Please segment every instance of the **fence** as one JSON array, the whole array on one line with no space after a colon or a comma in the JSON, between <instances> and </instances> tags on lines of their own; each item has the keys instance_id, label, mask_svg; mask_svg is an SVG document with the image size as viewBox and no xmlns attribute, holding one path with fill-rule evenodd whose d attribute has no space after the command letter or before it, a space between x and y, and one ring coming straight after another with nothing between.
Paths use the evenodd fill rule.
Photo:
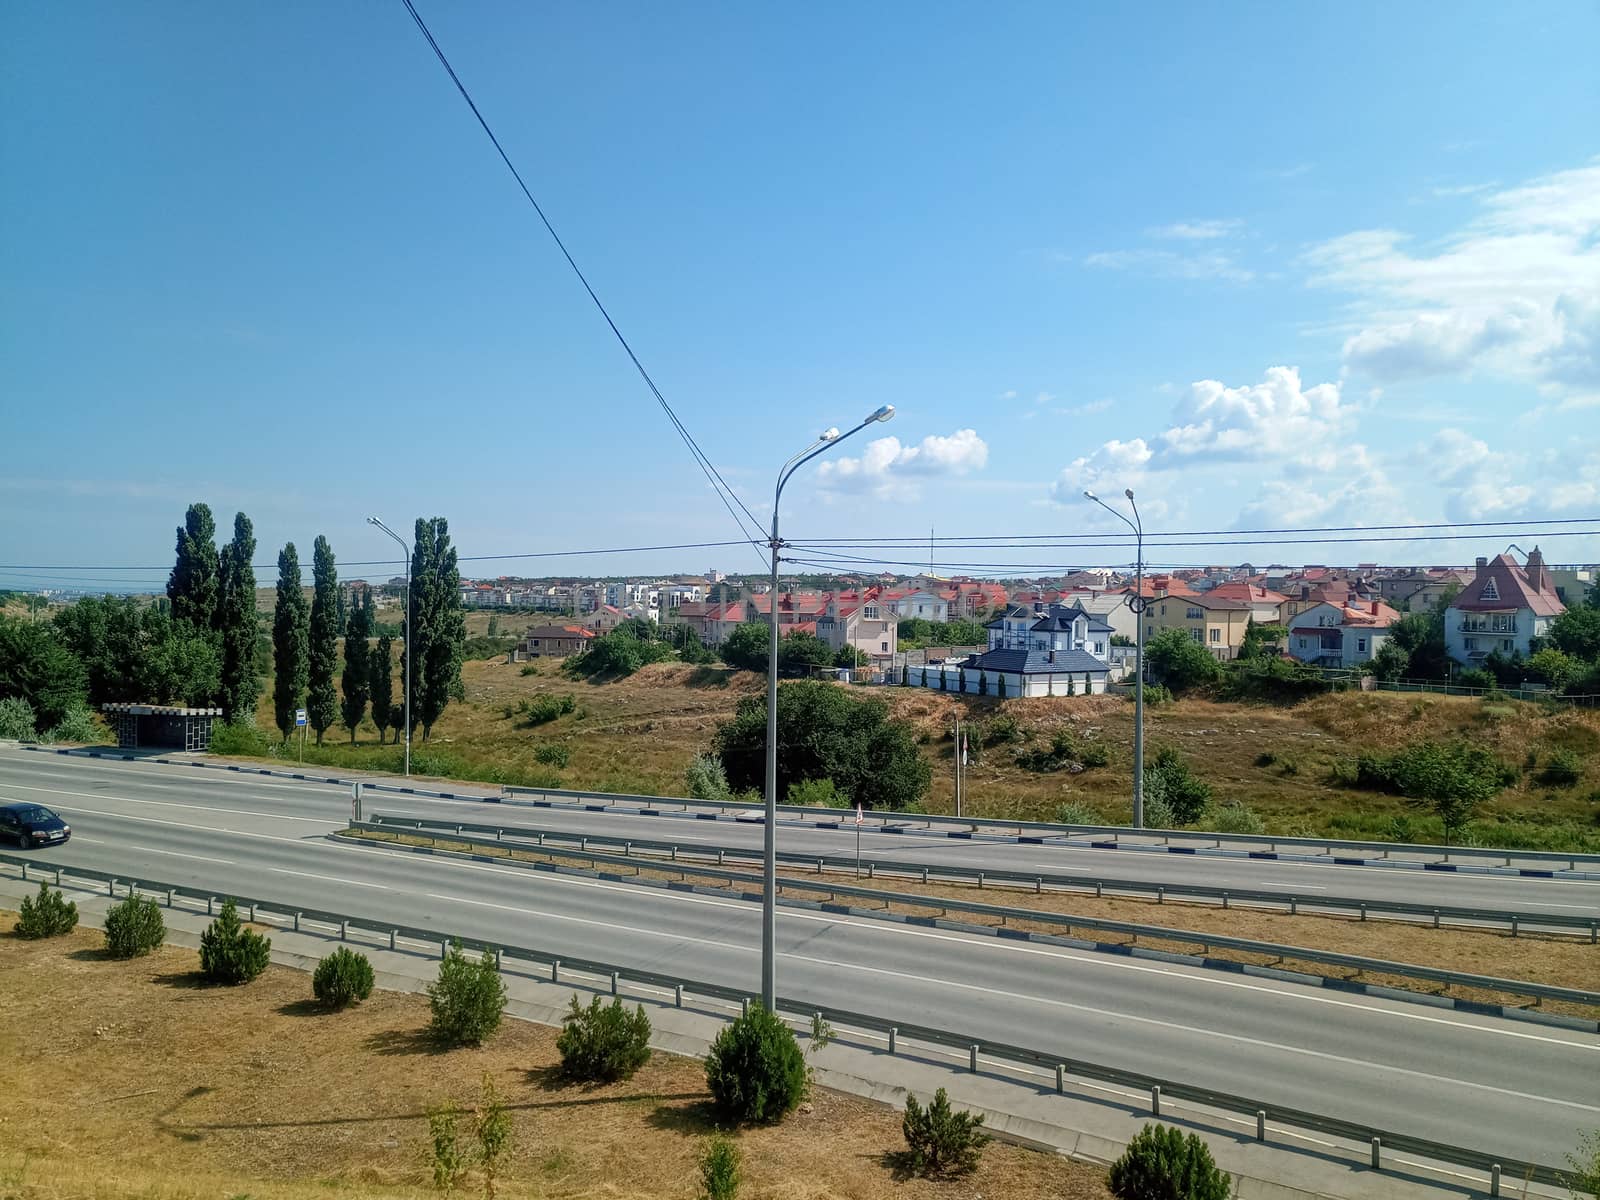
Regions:
<instances>
[{"instance_id":1,"label":"fence","mask_svg":"<svg viewBox=\"0 0 1600 1200\"><path fill-rule=\"evenodd\" d=\"M808 1025L814 1013L836 1027L879 1034L891 1056L899 1053L902 1040L965 1053L970 1071L976 1073L985 1059L1001 1066L1054 1069L1056 1093L1066 1095L1068 1082L1086 1081L1133 1089L1149 1096L1152 1116L1162 1116L1162 1102L1180 1101L1254 1121L1256 1141L1265 1142L1273 1125L1343 1138L1370 1152L1370 1167L1380 1171L1384 1151L1408 1154L1485 1173L1491 1196L1498 1196L1501 1176L1506 1171L1544 1183L1561 1184L1565 1178L1562 1168L1436 1141L1222 1091L1021 1046L984 1041L971 1035L777 996L774 1007ZM603 981L615 995L625 981L658 991L643 998L665 1004L661 993L670 994L674 1005L682 1008L686 995L744 1005L751 999L745 990L659 972L592 960L554 957L536 949L458 937L441 931L292 906L282 902L230 894L255 923L275 916L297 932L317 932L302 925L323 925L347 941L352 931L375 933L393 950L405 950L402 941L446 949L454 941L469 949L490 951L502 965L507 958L548 970L551 982L563 982L563 969ZM171 908L177 899L204 901L209 914L224 894L75 867L52 866L57 887L66 876L105 883L111 897L121 882L130 896L136 891L162 894ZM24 855L0 853L0 862L21 866L26 880L29 865Z\"/></svg>"}]
</instances>

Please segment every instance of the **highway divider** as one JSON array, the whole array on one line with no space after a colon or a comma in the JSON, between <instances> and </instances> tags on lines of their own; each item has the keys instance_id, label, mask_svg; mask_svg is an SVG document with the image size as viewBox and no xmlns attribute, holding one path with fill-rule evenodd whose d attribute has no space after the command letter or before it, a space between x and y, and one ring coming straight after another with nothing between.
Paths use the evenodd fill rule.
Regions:
<instances>
[{"instance_id":1,"label":"highway divider","mask_svg":"<svg viewBox=\"0 0 1600 1200\"><path fill-rule=\"evenodd\" d=\"M1525 930L1570 931L1600 944L1600 917L1542 912L1487 909L1348 897L1333 897L1256 889L1049 874L1035 870L968 867L956 864L779 851L779 862L821 873L825 869L849 872L859 866L870 875L919 879L923 883L945 881L983 885L990 883L1102 895L1108 893L1168 899L1194 899L1274 907L1290 911L1345 912L1365 918L1386 915L1427 922L1507 929L1514 936ZM539 845L600 846L645 858L665 853L673 860L715 858L717 862L761 862L760 848L695 843L687 846L667 839L628 838L496 823L471 822L379 813L371 815L370 824L404 830L493 836L497 842L507 839Z\"/></svg>"},{"instance_id":2,"label":"highway divider","mask_svg":"<svg viewBox=\"0 0 1600 1200\"><path fill-rule=\"evenodd\" d=\"M1600 1021L1442 996L1206 956L1213 948L1319 964L1363 972L1588 1006L1600 1006L1600 992L1457 972L1446 969L1186 930L855 886L831 881L811 882L781 875L778 880L779 903L795 903L784 891L826 895L827 902L812 902L809 907L846 915L963 930L1012 939L1057 943L1067 940L1075 947L1378 995L1452 1009L1600 1033ZM471 835L399 829L392 823L354 822L342 840L354 845L447 854L451 851L351 836L372 833L426 838L470 847L461 856L477 861L551 869L553 864L518 862L500 855L474 853L479 849L512 850L601 864L694 875L757 889L733 894L751 899L760 897L761 875L681 862L648 861L588 850L510 843ZM1198 945L1201 956L1176 954L1123 943L1073 939L1074 929ZM999 926L948 923L943 919L953 912L998 919ZM894 906L942 910L940 918L911 916L884 911ZM1025 922L1061 929L1063 937L1022 930L1007 922ZM602 875L606 880L673 887L668 881L647 881L624 875ZM882 908L845 907L833 904L838 897L868 901Z\"/></svg>"},{"instance_id":3,"label":"highway divider","mask_svg":"<svg viewBox=\"0 0 1600 1200\"><path fill-rule=\"evenodd\" d=\"M1242 1119L1234 1124L1254 1125L1256 1140L1265 1142L1275 1126L1341 1138L1370 1156L1370 1167L1382 1170L1382 1154L1399 1152L1484 1173L1495 1196L1503 1173L1558 1185L1566 1179L1561 1168L1477 1148L1457 1146L1305 1110L1293 1109L1163 1076L1153 1076L1029 1047L989 1042L967 1031L950 1031L779 996L775 1008L807 1026L815 1013L840 1030L873 1033L891 1055L903 1052L907 1042L960 1052L973 1072L988 1067L1054 1070L1056 1093L1067 1094L1069 1084L1106 1084L1148 1096L1152 1116L1170 1116L1174 1101ZM66 865L53 860L47 865L31 863L25 854L0 853L0 862L20 867L23 880L46 878L60 888L76 880L104 884L107 897L143 893L163 897L168 908L180 901L202 902L210 915L222 900L234 899L252 923L276 922L297 932L351 939L352 933L370 933L392 950L412 953L419 944L442 955L454 941L471 950L491 952L504 971L506 960L527 964L556 983L568 982L574 974L595 980L593 989L619 994L624 983L634 985L632 997L682 1007L687 996L745 1006L751 994L740 988L611 963L551 955L537 949L460 937L449 932L300 907L278 900L208 890ZM1201 1121L1215 1120L1200 1112Z\"/></svg>"}]
</instances>

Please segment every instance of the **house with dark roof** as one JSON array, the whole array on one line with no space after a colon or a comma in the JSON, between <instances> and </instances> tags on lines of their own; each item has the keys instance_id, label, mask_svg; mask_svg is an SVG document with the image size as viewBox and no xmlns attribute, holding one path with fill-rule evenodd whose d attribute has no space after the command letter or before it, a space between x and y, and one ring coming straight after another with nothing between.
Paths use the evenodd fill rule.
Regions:
<instances>
[{"instance_id":1,"label":"house with dark roof","mask_svg":"<svg viewBox=\"0 0 1600 1200\"><path fill-rule=\"evenodd\" d=\"M908 685L1009 698L1104 693L1110 674L1109 651L1112 628L1102 619L1078 606L1051 605L1041 613L1027 605L1013 605L988 624L990 650L952 663L907 668L903 676Z\"/></svg>"},{"instance_id":2,"label":"house with dark roof","mask_svg":"<svg viewBox=\"0 0 1600 1200\"><path fill-rule=\"evenodd\" d=\"M1445 638L1447 655L1459 663L1476 666L1492 652L1507 657L1529 655L1531 639L1545 636L1553 619L1565 611L1537 545L1522 566L1509 554L1502 554L1493 559L1477 558L1474 578L1454 597L1445 611Z\"/></svg>"}]
</instances>

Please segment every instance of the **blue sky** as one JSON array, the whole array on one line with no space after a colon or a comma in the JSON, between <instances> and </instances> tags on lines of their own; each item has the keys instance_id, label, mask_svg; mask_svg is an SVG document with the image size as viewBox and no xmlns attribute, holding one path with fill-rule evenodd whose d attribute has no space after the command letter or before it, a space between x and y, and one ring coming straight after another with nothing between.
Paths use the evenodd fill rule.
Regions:
<instances>
[{"instance_id":1,"label":"blue sky","mask_svg":"<svg viewBox=\"0 0 1600 1200\"><path fill-rule=\"evenodd\" d=\"M419 8L634 347L712 459L763 521L776 467L817 432L892 402L898 417L808 467L785 496L785 529L800 538L1079 533L1114 527L1079 492L1134 487L1152 531L1593 517L1600 509L1600 17L1594 5L1312 6L554 5L422 3ZM447 515L464 555L720 540L739 536L396 1L235 6L22 3L0 12L0 305L0 563L165 565L185 502L253 515L263 551L325 532L344 561L388 557L363 516ZM1162 548L1150 557L1173 562L1462 560L1505 548L1501 534L1451 544ZM732 548L533 562L520 570L604 572L756 567L754 551ZM1593 536L1546 541L1550 559L1600 558ZM961 561L1048 562L1067 552L967 551ZM1069 556L1076 561L1126 561L1111 547ZM0 587L38 581L13 569Z\"/></svg>"}]
</instances>

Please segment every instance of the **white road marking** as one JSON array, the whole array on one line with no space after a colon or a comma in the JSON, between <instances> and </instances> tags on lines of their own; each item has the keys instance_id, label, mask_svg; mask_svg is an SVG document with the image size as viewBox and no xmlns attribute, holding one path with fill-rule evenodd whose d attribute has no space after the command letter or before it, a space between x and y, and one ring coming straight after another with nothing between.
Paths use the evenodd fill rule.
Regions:
<instances>
[{"instance_id":1,"label":"white road marking","mask_svg":"<svg viewBox=\"0 0 1600 1200\"><path fill-rule=\"evenodd\" d=\"M355 880L281 868L269 867L269 871L280 874L315 879L328 882L382 890L390 890L388 885Z\"/></svg>"},{"instance_id":2,"label":"white road marking","mask_svg":"<svg viewBox=\"0 0 1600 1200\"><path fill-rule=\"evenodd\" d=\"M275 820L292 821L317 824L326 828L338 828L339 820L333 817L323 818L297 816L257 810L240 810L204 804L195 804L134 798L102 792L85 793L56 788L45 788L8 782L0 783L0 787L39 791L61 795L181 809L204 812L254 816ZM218 830L222 832L234 832L231 830Z\"/></svg>"}]
</instances>

